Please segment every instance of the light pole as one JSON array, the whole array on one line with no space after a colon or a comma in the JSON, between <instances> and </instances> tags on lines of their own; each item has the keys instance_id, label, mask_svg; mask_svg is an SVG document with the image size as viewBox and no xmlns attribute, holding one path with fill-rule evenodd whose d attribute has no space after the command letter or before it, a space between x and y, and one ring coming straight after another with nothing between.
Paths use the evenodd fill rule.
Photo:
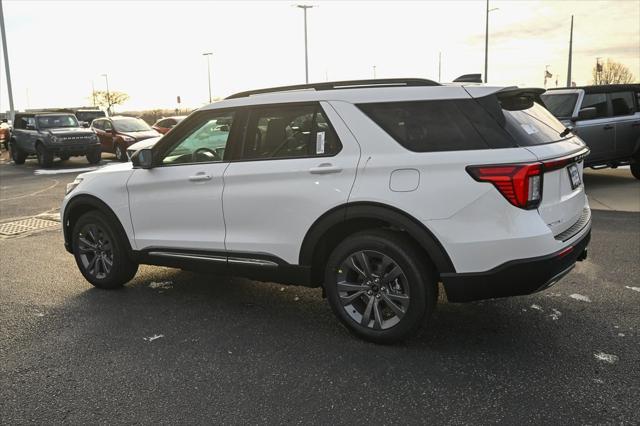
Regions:
<instances>
[{"instance_id":1,"label":"light pole","mask_svg":"<svg viewBox=\"0 0 640 426\"><path fill-rule=\"evenodd\" d=\"M315 6L309 5L297 5L297 7L303 9L304 15L304 30L305 52L305 80L307 84L309 83L308 70L308 50L307 27L307 9L311 9Z\"/></svg>"},{"instance_id":2,"label":"light pole","mask_svg":"<svg viewBox=\"0 0 640 426\"><path fill-rule=\"evenodd\" d=\"M488 68L488 37L489 31L488 27L489 23L489 13L493 11L498 10L498 8L495 8L489 9L489 0L486 0L486 24L485 29L486 27L485 38L485 57L484 78L484 82L487 83L488 79L487 80Z\"/></svg>"},{"instance_id":3,"label":"light pole","mask_svg":"<svg viewBox=\"0 0 640 426\"><path fill-rule=\"evenodd\" d=\"M109 88L108 82L108 78L107 74L102 74L102 75L105 79L106 84L106 88L107 104L108 104L107 111L108 114L111 115L111 104Z\"/></svg>"},{"instance_id":4,"label":"light pole","mask_svg":"<svg viewBox=\"0 0 640 426\"><path fill-rule=\"evenodd\" d=\"M206 52L208 53L202 53L204 54L202 55L207 57L208 80L209 98L209 103L212 103L211 81L210 59L213 53L211 52Z\"/></svg>"},{"instance_id":5,"label":"light pole","mask_svg":"<svg viewBox=\"0 0 640 426\"><path fill-rule=\"evenodd\" d=\"M5 69L7 81L8 97L9 99L10 115L9 119L13 122L15 113L14 109L12 89L9 62L7 46L2 3L2 0L0 0L0 30L4 55Z\"/></svg>"},{"instance_id":6,"label":"light pole","mask_svg":"<svg viewBox=\"0 0 640 426\"><path fill-rule=\"evenodd\" d=\"M376 65L373 65L373 78L376 79Z\"/></svg>"}]
</instances>

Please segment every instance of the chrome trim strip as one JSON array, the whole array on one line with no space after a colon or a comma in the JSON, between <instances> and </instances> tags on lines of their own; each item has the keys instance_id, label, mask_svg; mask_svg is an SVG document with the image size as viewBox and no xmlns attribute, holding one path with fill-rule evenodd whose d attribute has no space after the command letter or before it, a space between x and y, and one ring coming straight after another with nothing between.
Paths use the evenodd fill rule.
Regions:
<instances>
[{"instance_id":1,"label":"chrome trim strip","mask_svg":"<svg viewBox=\"0 0 640 426\"><path fill-rule=\"evenodd\" d=\"M213 256L190 254L183 253L165 252L149 252L148 254L152 256L168 257L173 258L191 259L218 262L226 262L227 258L223 256Z\"/></svg>"},{"instance_id":2,"label":"chrome trim strip","mask_svg":"<svg viewBox=\"0 0 640 426\"><path fill-rule=\"evenodd\" d=\"M232 264L240 264L256 266L269 267L278 267L277 263L271 261L260 259L239 258L235 257L229 257L228 262Z\"/></svg>"}]
</instances>

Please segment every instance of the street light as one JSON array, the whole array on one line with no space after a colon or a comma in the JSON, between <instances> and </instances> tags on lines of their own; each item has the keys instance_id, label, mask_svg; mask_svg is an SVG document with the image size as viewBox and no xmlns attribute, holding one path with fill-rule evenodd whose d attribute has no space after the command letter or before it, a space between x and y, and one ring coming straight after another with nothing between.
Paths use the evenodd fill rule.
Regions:
<instances>
[{"instance_id":1,"label":"street light","mask_svg":"<svg viewBox=\"0 0 640 426\"><path fill-rule=\"evenodd\" d=\"M304 15L304 30L305 52L305 80L307 84L309 83L308 72L308 51L307 28L307 9L311 9L315 6L309 5L296 5L296 7L303 9Z\"/></svg>"},{"instance_id":2,"label":"street light","mask_svg":"<svg viewBox=\"0 0 640 426\"><path fill-rule=\"evenodd\" d=\"M6 74L8 94L10 111L9 114L9 120L14 121L15 109L14 111L13 95L11 81L9 61L5 28L3 10L2 3L0 0L0 33L2 40L2 44L4 55L5 70Z\"/></svg>"},{"instance_id":3,"label":"street light","mask_svg":"<svg viewBox=\"0 0 640 426\"><path fill-rule=\"evenodd\" d=\"M108 82L108 78L107 74L103 74L101 75L105 78L106 86L107 104L108 104L107 111L108 114L111 115L111 108L110 95Z\"/></svg>"},{"instance_id":4,"label":"street light","mask_svg":"<svg viewBox=\"0 0 640 426\"><path fill-rule=\"evenodd\" d=\"M486 21L485 44L485 61L484 78L484 82L487 83L488 79L487 80L488 68L488 37L489 31L488 27L489 23L489 13L493 11L497 10L500 8L495 8L489 9L489 0L486 0Z\"/></svg>"},{"instance_id":5,"label":"street light","mask_svg":"<svg viewBox=\"0 0 640 426\"><path fill-rule=\"evenodd\" d=\"M204 54L202 55L207 57L208 80L209 98L209 103L212 103L211 81L210 59L213 53L211 52L206 52L208 53L202 53Z\"/></svg>"}]
</instances>

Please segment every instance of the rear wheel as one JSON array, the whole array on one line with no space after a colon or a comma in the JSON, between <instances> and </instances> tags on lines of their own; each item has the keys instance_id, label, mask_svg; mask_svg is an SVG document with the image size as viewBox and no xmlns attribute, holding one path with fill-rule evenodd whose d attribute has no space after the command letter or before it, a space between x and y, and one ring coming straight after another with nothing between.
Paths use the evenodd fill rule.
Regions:
<instances>
[{"instance_id":1,"label":"rear wheel","mask_svg":"<svg viewBox=\"0 0 640 426\"><path fill-rule=\"evenodd\" d=\"M86 156L87 161L91 164L96 164L100 162L101 158L101 151L100 149L96 149L87 153Z\"/></svg>"},{"instance_id":2,"label":"rear wheel","mask_svg":"<svg viewBox=\"0 0 640 426\"><path fill-rule=\"evenodd\" d=\"M14 141L10 143L11 156L14 163L18 165L24 164L25 160L26 160L27 154L18 148L15 141Z\"/></svg>"},{"instance_id":3,"label":"rear wheel","mask_svg":"<svg viewBox=\"0 0 640 426\"><path fill-rule=\"evenodd\" d=\"M123 146L123 145L119 143L119 144L116 145L115 150L115 155L117 160L123 162L127 160L126 151Z\"/></svg>"},{"instance_id":4,"label":"rear wheel","mask_svg":"<svg viewBox=\"0 0 640 426\"><path fill-rule=\"evenodd\" d=\"M36 147L37 158L39 166L46 168L50 167L53 163L53 153L49 151L45 148L43 144L39 143Z\"/></svg>"},{"instance_id":5,"label":"rear wheel","mask_svg":"<svg viewBox=\"0 0 640 426\"><path fill-rule=\"evenodd\" d=\"M328 300L334 313L349 330L360 337L378 343L389 343L409 337L434 310L437 298L437 284L433 273L426 264L424 256L409 239L395 232L384 230L361 232L347 238L333 251L327 262L324 285Z\"/></svg>"},{"instance_id":6,"label":"rear wheel","mask_svg":"<svg viewBox=\"0 0 640 426\"><path fill-rule=\"evenodd\" d=\"M640 162L638 162L630 164L630 169L632 174L635 178L640 180Z\"/></svg>"},{"instance_id":7,"label":"rear wheel","mask_svg":"<svg viewBox=\"0 0 640 426\"><path fill-rule=\"evenodd\" d=\"M114 289L122 286L134 277L139 266L129 259L125 242L117 229L105 215L96 211L91 211L81 216L77 221L73 229L72 240L73 253L77 264L84 277L95 287L106 289Z\"/></svg>"}]
</instances>

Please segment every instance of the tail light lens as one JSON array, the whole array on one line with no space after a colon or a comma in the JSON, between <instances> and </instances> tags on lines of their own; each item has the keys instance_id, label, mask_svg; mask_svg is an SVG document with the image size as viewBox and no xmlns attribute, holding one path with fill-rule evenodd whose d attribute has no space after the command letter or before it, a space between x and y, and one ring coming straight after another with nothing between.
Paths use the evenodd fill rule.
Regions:
<instances>
[{"instance_id":1,"label":"tail light lens","mask_svg":"<svg viewBox=\"0 0 640 426\"><path fill-rule=\"evenodd\" d=\"M512 204L517 207L524 209L536 209L540 204L542 197L542 183L543 167L542 163L531 163L529 164L510 164L479 166L467 166L467 171L474 179L480 182L487 182L492 183L505 198Z\"/></svg>"}]
</instances>

